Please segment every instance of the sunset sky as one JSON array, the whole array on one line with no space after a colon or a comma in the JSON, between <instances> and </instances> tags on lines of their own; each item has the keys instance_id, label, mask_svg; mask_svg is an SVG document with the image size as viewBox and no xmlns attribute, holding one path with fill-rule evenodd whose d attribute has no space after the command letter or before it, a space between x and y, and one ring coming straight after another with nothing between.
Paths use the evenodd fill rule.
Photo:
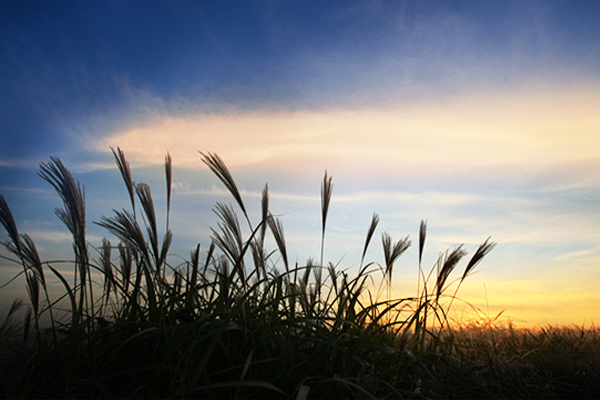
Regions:
<instances>
[{"instance_id":1,"label":"sunset sky","mask_svg":"<svg viewBox=\"0 0 600 400\"><path fill-rule=\"evenodd\" d=\"M159 210L166 205L163 160L168 150L174 165L171 227L174 233L173 264L181 261L198 242L206 250L215 217L211 210L216 201L234 202L202 162L199 151L218 153L230 168L257 224L262 187L268 182L271 195L271 211L283 220L291 260L303 264L309 256L318 258L320 241L320 186L325 169L333 177L334 189L325 247L326 259L355 273L372 213L380 213L381 223L367 258L382 263L381 233L387 231L396 240L409 235L415 245L396 262L394 296L415 295L418 259L416 245L421 218L429 222L424 264L431 268L442 251L462 243L471 254L489 236L498 244L461 289L459 296L493 316L504 310L501 319L527 325L600 323L600 124L600 1L123 1L5 1L0 4L0 191L11 207L21 232L33 237L44 259L67 259L72 249L69 234L53 212L62 205L54 190L37 175L40 163L58 156L86 188L89 245L97 247L108 233L92 223L128 205L128 196L110 150L120 146L132 165L135 182L149 182ZM26 297L24 280L0 290L4 304L16 296ZM18 267L0 260L0 285L19 271Z\"/></svg>"}]
</instances>

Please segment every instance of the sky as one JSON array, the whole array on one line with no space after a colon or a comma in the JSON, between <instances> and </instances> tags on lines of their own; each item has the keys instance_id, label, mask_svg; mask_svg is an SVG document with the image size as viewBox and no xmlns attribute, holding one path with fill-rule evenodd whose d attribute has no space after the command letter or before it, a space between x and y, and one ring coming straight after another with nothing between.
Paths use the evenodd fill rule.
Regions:
<instances>
[{"instance_id":1,"label":"sky","mask_svg":"<svg viewBox=\"0 0 600 400\"><path fill-rule=\"evenodd\" d=\"M38 176L39 164L58 156L85 187L90 251L110 234L92 222L128 206L127 194L110 149L121 147L132 167L135 182L149 183L158 209L165 210L164 156L169 152L174 165L171 225L174 234L173 261L185 259L198 242L206 250L216 218L211 208L218 202L234 202L202 162L200 152L216 152L231 169L255 223L259 219L262 186L269 183L271 211L283 221L291 261L301 264L320 255L320 187L325 169L333 177L334 189L327 225L325 259L355 274L373 211L382 218L367 258L382 263L381 234L386 231L396 240L409 236L415 245L400 258L394 270L394 296L412 296L416 293L418 261L416 246L421 219L429 225L423 265L430 269L443 251L463 243L471 254L488 236L498 244L458 292L463 302L454 303L455 319L469 316L467 302L492 317L522 325L575 324L589 326L600 321L600 80L600 1L133 1L25 1L0 3L0 193L7 199L21 232L31 235L46 261L72 258L69 233L53 212L62 203L51 187ZM18 281L0 290L3 303L26 294L24 282ZM3 261L0 280L5 283L20 269ZM54 265L69 270L68 263Z\"/></svg>"}]
</instances>

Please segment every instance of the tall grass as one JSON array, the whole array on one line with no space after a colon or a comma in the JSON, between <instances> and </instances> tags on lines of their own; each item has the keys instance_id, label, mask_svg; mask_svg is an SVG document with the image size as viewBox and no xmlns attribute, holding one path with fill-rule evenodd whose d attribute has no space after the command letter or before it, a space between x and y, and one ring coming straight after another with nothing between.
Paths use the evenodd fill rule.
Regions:
<instances>
[{"instance_id":1,"label":"tall grass","mask_svg":"<svg viewBox=\"0 0 600 400\"><path fill-rule=\"evenodd\" d=\"M169 154L165 159L167 214L164 228L157 220L151 188L146 183L135 183L123 151L112 150L131 202L131 209L117 210L95 222L119 241L116 246L106 237L98 247L96 259L91 255L86 237L85 200L83 187L56 157L40 166L40 176L53 186L65 205L55 213L73 236L73 276L65 276L49 262L42 262L30 237L19 232L6 200L0 195L0 219L10 239L2 244L22 266L31 308L20 328L21 344L5 348L3 388L9 397L275 397L362 397L421 397L435 394L436 382L427 359L446 339L445 332L449 332L448 312L459 286L495 245L487 239L479 246L456 281L449 278L467 253L462 245L444 252L428 274L420 265L426 238L426 222L421 223L419 234L419 290L411 297L392 299L390 290L394 265L411 244L408 236L395 242L387 232L380 234L385 264L364 260L380 220L375 213L367 230L358 272L355 276L324 259L326 223L333 187L332 178L325 172L321 189L322 232L319 262L309 257L303 265L289 263L282 220L270 214L268 185L262 192L260 221L251 221L244 201L231 174L222 159L213 153L201 154L202 160L233 196L236 205L217 203L214 210L219 222L211 229L211 245L203 252L199 244L184 263L171 265L168 256L173 237L170 227L172 164ZM56 299L49 297L47 274L62 283L64 295ZM273 236L276 249L265 248L267 233ZM48 314L51 326L43 327L39 321ZM15 303L8 316L12 317L21 303ZM0 329L0 337L10 324L6 322ZM446 294L454 283L453 295Z\"/></svg>"},{"instance_id":2,"label":"tall grass","mask_svg":"<svg viewBox=\"0 0 600 400\"><path fill-rule=\"evenodd\" d=\"M588 399L597 398L600 391L600 331L593 326L588 328L573 326L565 327L549 326L532 329L516 328L511 325L501 325L493 321L481 320L446 331L440 337L440 347L446 350L427 354L429 363L436 366L435 380L438 390L453 398L571 398Z\"/></svg>"}]
</instances>

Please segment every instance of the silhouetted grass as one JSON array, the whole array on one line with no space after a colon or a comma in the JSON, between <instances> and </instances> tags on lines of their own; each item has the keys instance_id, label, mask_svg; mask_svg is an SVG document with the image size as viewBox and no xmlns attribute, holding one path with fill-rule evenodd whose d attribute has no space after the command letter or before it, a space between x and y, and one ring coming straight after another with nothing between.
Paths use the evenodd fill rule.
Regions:
<instances>
[{"instance_id":1,"label":"silhouetted grass","mask_svg":"<svg viewBox=\"0 0 600 400\"><path fill-rule=\"evenodd\" d=\"M304 265L290 265L282 221L270 214L268 185L262 192L260 222L253 224L233 178L223 161L214 153L202 154L203 160L230 192L249 229L242 229L234 206L217 202L214 211L220 220L212 230L212 243L204 253L198 245L182 265L170 265L167 258L173 236L169 227L172 173L171 158L166 156L167 210L165 233L161 238L150 186L134 182L125 156L119 148L113 152L131 201L131 210L118 210L96 222L120 241L115 247L107 238L98 247L97 259L91 256L86 236L85 205L82 186L56 157L41 166L40 175L54 187L65 205L56 214L73 235L73 276L65 276L49 262L42 262L31 238L20 233L4 198L0 195L0 219L10 239L3 243L12 256L2 258L22 264L30 304L20 324L13 321L23 303L15 301L0 329L0 394L7 397L106 398L376 398L586 396L598 388L586 377L597 378L598 332L593 329L579 331L550 329L537 333L479 326L451 329L446 316L461 283L495 245L486 239L476 251L455 283L453 295L448 295L449 277L466 254L463 245L444 252L428 274L421 267L427 227L422 221L419 233L419 291L412 297L392 299L389 290L394 264L411 244L408 237L395 242L387 232L381 233L385 265L364 260L380 218L375 213L368 228L358 273L354 276L323 260L327 215L334 185L326 172L321 187L322 222L320 262L309 257ZM52 276L64 286L64 295L57 299L49 298L47 276ZM272 234L277 249L265 248L266 233ZM574 346L582 357L572 360ZM371 286L380 280L384 288ZM48 328L39 322L48 319Z\"/></svg>"},{"instance_id":2,"label":"silhouetted grass","mask_svg":"<svg viewBox=\"0 0 600 400\"><path fill-rule=\"evenodd\" d=\"M568 399L572 398L589 399L597 398L600 391L600 331L596 328L550 326L533 329L519 329L512 326L473 323L445 331L439 338L441 351L429 354L429 364L434 366L435 385L437 389L436 398L555 398Z\"/></svg>"}]
</instances>

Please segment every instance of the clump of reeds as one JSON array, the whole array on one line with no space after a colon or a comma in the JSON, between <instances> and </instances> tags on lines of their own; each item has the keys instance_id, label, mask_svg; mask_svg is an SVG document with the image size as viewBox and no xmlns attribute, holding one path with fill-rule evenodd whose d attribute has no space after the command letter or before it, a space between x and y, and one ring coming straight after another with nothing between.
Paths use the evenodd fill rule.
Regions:
<instances>
[{"instance_id":1,"label":"clump of reeds","mask_svg":"<svg viewBox=\"0 0 600 400\"><path fill-rule=\"evenodd\" d=\"M123 151L112 150L131 202L131 210L117 210L95 222L119 240L115 247L108 238L97 248L97 259L90 255L86 235L84 189L56 157L41 165L40 175L55 188L65 206L55 212L73 236L74 263L73 277L68 277L48 262L42 262L30 237L20 234L6 201L0 195L0 220L10 239L3 244L23 267L31 308L22 327L22 347L2 382L10 397L276 397L417 397L435 394L436 385L424 386L432 371L426 363L431 352L439 348L448 328L448 310L451 303L441 301L450 285L449 277L466 253L463 245L445 252L427 275L421 265L427 226L422 221L419 233L419 291L414 296L392 300L390 289L395 262L411 245L408 236L395 242L387 232L382 233L384 265L364 260L380 218L374 213L368 229L357 276L324 259L326 222L333 189L332 178L325 172L321 188L321 249L319 262L309 257L304 265L289 263L282 220L270 214L268 185L262 192L260 221L253 223L230 171L215 153L202 154L202 160L230 192L248 228L243 227L232 204L217 203L214 211L220 221L212 228L211 244L203 254L199 244L184 263L171 265L168 255L173 236L168 225L171 206L172 161L168 154L165 160L167 215L163 231L157 221L151 189L146 183L135 183ZM487 239L478 247L457 282L453 299L459 286L495 245ZM46 269L64 286L65 294L56 300L49 297ZM380 297L381 289L368 286L374 275L382 272L387 297ZM266 249L265 238L270 231L277 249ZM44 314L50 315L50 327L42 327L39 321Z\"/></svg>"},{"instance_id":2,"label":"clump of reeds","mask_svg":"<svg viewBox=\"0 0 600 400\"><path fill-rule=\"evenodd\" d=\"M431 378L429 383L438 387L436 392L445 393L448 398L572 398L584 399L595 398L600 389L600 331L594 326L589 328L573 326L565 327L550 326L538 328L515 328L510 322L506 325L492 321L476 321L447 330L439 337L440 351L428 354L430 364L436 365L435 382Z\"/></svg>"}]
</instances>

